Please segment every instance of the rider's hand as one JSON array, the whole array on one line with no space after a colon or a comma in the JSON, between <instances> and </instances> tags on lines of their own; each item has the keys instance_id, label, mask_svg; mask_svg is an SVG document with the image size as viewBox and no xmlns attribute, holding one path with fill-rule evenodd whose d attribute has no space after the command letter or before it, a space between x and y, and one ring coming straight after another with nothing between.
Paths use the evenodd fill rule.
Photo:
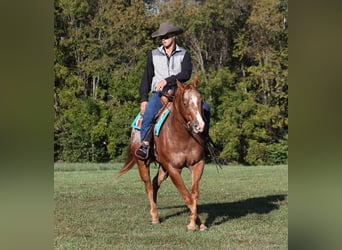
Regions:
<instances>
[{"instance_id":1,"label":"rider's hand","mask_svg":"<svg viewBox=\"0 0 342 250\"><path fill-rule=\"evenodd\" d=\"M140 108L141 115L144 115L148 102L146 101L142 102L141 101Z\"/></svg>"},{"instance_id":2,"label":"rider's hand","mask_svg":"<svg viewBox=\"0 0 342 250\"><path fill-rule=\"evenodd\" d=\"M156 84L155 91L162 91L163 89L167 84L166 80L164 79L162 80Z\"/></svg>"}]
</instances>

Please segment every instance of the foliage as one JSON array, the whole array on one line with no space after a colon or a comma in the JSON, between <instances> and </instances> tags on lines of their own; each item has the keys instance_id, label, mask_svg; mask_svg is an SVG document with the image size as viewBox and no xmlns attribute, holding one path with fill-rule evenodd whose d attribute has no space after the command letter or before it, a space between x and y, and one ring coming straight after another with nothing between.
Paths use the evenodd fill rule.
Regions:
<instances>
[{"instance_id":1,"label":"foliage","mask_svg":"<svg viewBox=\"0 0 342 250\"><path fill-rule=\"evenodd\" d=\"M162 21L169 21L184 28L185 32L177 38L177 43L189 50L193 61L194 74L200 77L200 90L205 100L211 105L212 115L210 133L221 151L220 158L226 162L249 165L278 164L287 163L288 105L288 27L288 0L222 0L206 1L184 0L165 1L79 0L55 0L55 60L54 64L55 76L54 101L55 117L55 161L78 162L104 162L122 160L125 156L130 134L130 124L139 110L139 100L138 89L145 65L147 52L159 45L161 41L151 39L150 34L156 30Z\"/></svg>"},{"instance_id":2,"label":"foliage","mask_svg":"<svg viewBox=\"0 0 342 250\"><path fill-rule=\"evenodd\" d=\"M266 164L270 165L287 164L288 162L288 144L287 140L283 140L278 143L266 145Z\"/></svg>"}]
</instances>

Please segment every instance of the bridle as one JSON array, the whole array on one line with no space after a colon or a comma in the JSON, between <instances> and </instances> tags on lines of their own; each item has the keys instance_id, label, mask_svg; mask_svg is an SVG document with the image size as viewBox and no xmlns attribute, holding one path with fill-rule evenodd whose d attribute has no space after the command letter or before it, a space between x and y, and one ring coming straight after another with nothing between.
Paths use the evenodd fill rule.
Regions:
<instances>
[{"instance_id":1,"label":"bridle","mask_svg":"<svg viewBox=\"0 0 342 250\"><path fill-rule=\"evenodd\" d=\"M184 127L185 127L188 132L192 135L198 134L193 132L193 127L194 121L189 121L191 120L186 119L187 113L184 106L181 104L184 104L184 95L185 91L192 91L188 89L186 89L181 92L183 93L176 93L174 97L177 98L179 98L178 102L178 107L175 107L176 105L173 106L177 109L176 113L177 112L181 114L180 116L184 119L179 119L177 116L176 120ZM200 111L201 115L203 114L202 110ZM198 106L201 107L201 106L202 105Z\"/></svg>"}]
</instances>

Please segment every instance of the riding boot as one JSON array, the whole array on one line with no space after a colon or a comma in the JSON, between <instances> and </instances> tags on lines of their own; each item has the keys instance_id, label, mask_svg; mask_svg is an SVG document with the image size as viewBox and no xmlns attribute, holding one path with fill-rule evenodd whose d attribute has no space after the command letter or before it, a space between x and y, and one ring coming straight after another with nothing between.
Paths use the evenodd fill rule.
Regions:
<instances>
[{"instance_id":1,"label":"riding boot","mask_svg":"<svg viewBox=\"0 0 342 250\"><path fill-rule=\"evenodd\" d=\"M136 150L135 154L139 159L143 160L147 160L149 156L150 142L152 138L152 126L148 131L143 141L142 142L140 147Z\"/></svg>"}]
</instances>

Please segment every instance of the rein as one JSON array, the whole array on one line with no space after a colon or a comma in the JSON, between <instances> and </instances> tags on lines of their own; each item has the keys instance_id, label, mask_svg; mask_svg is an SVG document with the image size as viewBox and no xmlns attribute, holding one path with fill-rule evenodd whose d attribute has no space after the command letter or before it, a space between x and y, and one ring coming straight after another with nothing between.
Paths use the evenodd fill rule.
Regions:
<instances>
[{"instance_id":1,"label":"rein","mask_svg":"<svg viewBox=\"0 0 342 250\"><path fill-rule=\"evenodd\" d=\"M186 120L185 115L184 116L182 111L181 113L181 108L176 108L178 113L182 115L180 116L184 119L183 120L179 119L176 115L175 117L175 121L176 119L188 132L192 134L191 131L191 125L190 127L191 122ZM180 104L181 103L183 99L181 98L184 96L180 95L181 96L180 100Z\"/></svg>"},{"instance_id":2,"label":"rein","mask_svg":"<svg viewBox=\"0 0 342 250\"><path fill-rule=\"evenodd\" d=\"M162 96L165 96L167 98L168 102L173 102L174 96L174 95L175 94L166 92L162 91L164 92L160 92Z\"/></svg>"},{"instance_id":3,"label":"rein","mask_svg":"<svg viewBox=\"0 0 342 250\"><path fill-rule=\"evenodd\" d=\"M200 142L198 138L195 137L201 137L197 134L194 134L192 131L191 126L191 122L186 120L185 115L184 116L182 111L181 113L181 108L178 110L177 108L177 112L182 115L180 116L184 119L183 120L179 119L176 115L175 118L175 120L179 122L195 140L196 142L204 148L206 147L201 143ZM181 96L180 101L181 103L183 95L179 95Z\"/></svg>"}]
</instances>

